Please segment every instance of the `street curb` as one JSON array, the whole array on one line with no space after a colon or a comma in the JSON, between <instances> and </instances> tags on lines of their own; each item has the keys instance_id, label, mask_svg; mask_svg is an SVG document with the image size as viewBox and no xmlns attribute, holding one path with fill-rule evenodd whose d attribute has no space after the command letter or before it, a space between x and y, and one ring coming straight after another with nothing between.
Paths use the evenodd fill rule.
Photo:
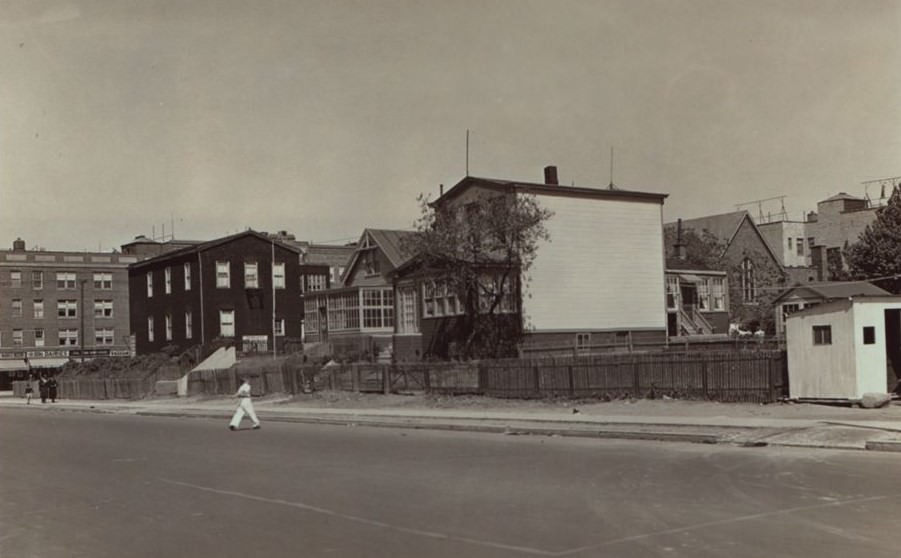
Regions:
<instances>
[{"instance_id":1,"label":"street curb","mask_svg":"<svg viewBox=\"0 0 901 558\"><path fill-rule=\"evenodd\" d=\"M715 444L720 442L719 436L693 433L655 432L619 430L615 431L592 429L573 429L551 428L538 426L528 427L491 424L457 424L440 422L387 421L362 417L353 418L268 416L267 420L273 422L298 423L339 426L365 426L369 427L488 433L508 435L525 435L637 440ZM230 414L168 412L160 411L138 411L136 415L162 417L227 419Z\"/></svg>"},{"instance_id":2,"label":"street curb","mask_svg":"<svg viewBox=\"0 0 901 558\"><path fill-rule=\"evenodd\" d=\"M266 420L274 422L310 424L351 427L364 426L401 429L488 433L506 435L535 436L652 441L731 445L742 447L779 447L813 449L901 452L901 442L883 441L867 441L864 446L857 446L760 441L741 441L729 440L717 435L697 433L660 432L644 430L607 430L597 427L603 423L573 422L568 424L576 428L548 427L549 420L534 420L535 426L499 424L500 419L481 419L466 417L454 418L460 423L440 422L441 418L427 417L395 417L386 421L384 416L376 417L347 414L330 416L301 416L267 415ZM107 414L129 414L137 416L180 418L200 418L226 420L231 416L231 411L170 411L121 407L104 408L91 406L87 407L67 406L63 404L50 407L37 407L44 411ZM710 428L754 431L766 429L758 426L715 425L640 423L606 423L619 426L682 428ZM520 418L513 422L523 423L529 420Z\"/></svg>"},{"instance_id":3,"label":"street curb","mask_svg":"<svg viewBox=\"0 0 901 558\"><path fill-rule=\"evenodd\" d=\"M895 452L901 452L901 442L883 441L867 441L865 447L866 450L872 451Z\"/></svg>"}]
</instances>

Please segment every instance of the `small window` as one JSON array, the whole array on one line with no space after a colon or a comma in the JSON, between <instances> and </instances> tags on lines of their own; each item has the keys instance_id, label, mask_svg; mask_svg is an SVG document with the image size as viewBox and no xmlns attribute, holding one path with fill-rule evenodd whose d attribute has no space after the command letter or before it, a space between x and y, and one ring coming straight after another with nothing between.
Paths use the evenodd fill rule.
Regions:
<instances>
[{"instance_id":1,"label":"small window","mask_svg":"<svg viewBox=\"0 0 901 558\"><path fill-rule=\"evenodd\" d=\"M191 290L191 265L188 261L184 265L184 290L187 291Z\"/></svg>"},{"instance_id":2,"label":"small window","mask_svg":"<svg viewBox=\"0 0 901 558\"><path fill-rule=\"evenodd\" d=\"M95 290L112 290L112 272L93 272L93 284Z\"/></svg>"},{"instance_id":3,"label":"small window","mask_svg":"<svg viewBox=\"0 0 901 558\"><path fill-rule=\"evenodd\" d=\"M244 281L246 289L254 289L259 288L258 264L255 262L244 262Z\"/></svg>"},{"instance_id":4,"label":"small window","mask_svg":"<svg viewBox=\"0 0 901 558\"><path fill-rule=\"evenodd\" d=\"M831 326L813 326L813 345L832 345L831 332Z\"/></svg>"},{"instance_id":5,"label":"small window","mask_svg":"<svg viewBox=\"0 0 901 558\"><path fill-rule=\"evenodd\" d=\"M193 326L192 322L193 320L191 311L187 311L185 314L185 339L192 339L193 333Z\"/></svg>"},{"instance_id":6,"label":"small window","mask_svg":"<svg viewBox=\"0 0 901 558\"><path fill-rule=\"evenodd\" d=\"M591 339L591 333L578 333L576 340L576 348L579 353L587 353L590 351Z\"/></svg>"},{"instance_id":7,"label":"small window","mask_svg":"<svg viewBox=\"0 0 901 558\"><path fill-rule=\"evenodd\" d=\"M228 261L216 261L216 288L230 288L230 265Z\"/></svg>"},{"instance_id":8,"label":"small window","mask_svg":"<svg viewBox=\"0 0 901 558\"><path fill-rule=\"evenodd\" d=\"M285 264L282 262L278 262L273 264L273 288L278 289L285 289Z\"/></svg>"},{"instance_id":9,"label":"small window","mask_svg":"<svg viewBox=\"0 0 901 558\"><path fill-rule=\"evenodd\" d=\"M220 310L220 336L225 337L235 337L235 314L234 310Z\"/></svg>"},{"instance_id":10,"label":"small window","mask_svg":"<svg viewBox=\"0 0 901 558\"><path fill-rule=\"evenodd\" d=\"M864 326L863 329L863 343L866 345L870 345L875 344L876 340L874 339L876 338L875 331L875 327L871 326Z\"/></svg>"}]
</instances>

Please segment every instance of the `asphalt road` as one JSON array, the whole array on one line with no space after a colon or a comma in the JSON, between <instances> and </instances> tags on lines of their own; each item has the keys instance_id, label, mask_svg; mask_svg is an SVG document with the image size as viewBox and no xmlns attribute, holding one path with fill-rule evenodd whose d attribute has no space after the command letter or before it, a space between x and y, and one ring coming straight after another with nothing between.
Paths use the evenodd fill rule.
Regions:
<instances>
[{"instance_id":1,"label":"asphalt road","mask_svg":"<svg viewBox=\"0 0 901 558\"><path fill-rule=\"evenodd\" d=\"M229 432L224 421L88 414L38 408L0 411L0 558L61 557L383 557L520 557L525 556L632 557L901 556L901 539L897 536L901 506L901 454L760 448L323 426L264 422L263 430Z\"/></svg>"}]
</instances>

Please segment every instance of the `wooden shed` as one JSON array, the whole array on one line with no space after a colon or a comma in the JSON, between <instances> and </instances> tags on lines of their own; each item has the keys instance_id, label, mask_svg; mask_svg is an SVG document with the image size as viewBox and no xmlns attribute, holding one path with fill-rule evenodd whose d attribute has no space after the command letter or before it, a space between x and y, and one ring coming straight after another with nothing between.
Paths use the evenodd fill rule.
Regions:
<instances>
[{"instance_id":1,"label":"wooden shed","mask_svg":"<svg viewBox=\"0 0 901 558\"><path fill-rule=\"evenodd\" d=\"M866 393L879 393L896 392L901 376L901 296L851 297L804 309L788 317L786 321L786 335L790 397L800 399L859 399Z\"/></svg>"}]
</instances>

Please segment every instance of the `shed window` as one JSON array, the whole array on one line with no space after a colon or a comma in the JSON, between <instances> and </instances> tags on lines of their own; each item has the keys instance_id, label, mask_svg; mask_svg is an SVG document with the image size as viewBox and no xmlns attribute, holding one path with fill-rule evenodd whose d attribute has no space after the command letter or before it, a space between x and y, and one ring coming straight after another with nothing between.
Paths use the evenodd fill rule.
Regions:
<instances>
[{"instance_id":1,"label":"shed window","mask_svg":"<svg viewBox=\"0 0 901 558\"><path fill-rule=\"evenodd\" d=\"M863 343L866 345L870 345L875 344L875 327L871 326L864 326L863 329Z\"/></svg>"},{"instance_id":2,"label":"shed window","mask_svg":"<svg viewBox=\"0 0 901 558\"><path fill-rule=\"evenodd\" d=\"M831 326L813 326L813 345L832 345L831 332Z\"/></svg>"}]
</instances>

